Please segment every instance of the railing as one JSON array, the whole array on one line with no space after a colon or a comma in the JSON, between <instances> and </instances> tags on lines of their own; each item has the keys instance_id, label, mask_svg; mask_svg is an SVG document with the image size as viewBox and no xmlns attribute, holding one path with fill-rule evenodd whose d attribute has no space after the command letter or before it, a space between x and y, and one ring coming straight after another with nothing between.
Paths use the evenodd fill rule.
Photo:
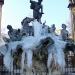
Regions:
<instances>
[{"instance_id":1,"label":"railing","mask_svg":"<svg viewBox=\"0 0 75 75\"><path fill-rule=\"evenodd\" d=\"M66 59L65 75L75 75L75 62L74 62L75 61L75 56L74 57L72 55L73 59L71 57L68 57ZM72 62L71 60L73 60L73 63ZM73 64L74 63L74 64Z\"/></svg>"},{"instance_id":2,"label":"railing","mask_svg":"<svg viewBox=\"0 0 75 75\"><path fill-rule=\"evenodd\" d=\"M13 65L13 70L14 71L10 72L5 68L3 64L1 65L0 63L0 75L21 75L22 71L21 73L21 68L18 66L14 64ZM75 66L73 66L71 62L70 62L68 58L66 60L66 65L64 75L75 75ZM48 75L48 72L44 71L37 71L35 74L32 70L32 74L30 75ZM26 70L25 69L24 75L28 75ZM1 61L0 60L0 62L1 62Z\"/></svg>"}]
</instances>

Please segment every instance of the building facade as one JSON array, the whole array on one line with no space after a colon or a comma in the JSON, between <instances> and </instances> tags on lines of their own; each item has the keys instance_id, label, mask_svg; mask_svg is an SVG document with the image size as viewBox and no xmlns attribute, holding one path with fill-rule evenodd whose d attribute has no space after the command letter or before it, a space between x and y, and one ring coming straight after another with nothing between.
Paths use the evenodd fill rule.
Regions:
<instances>
[{"instance_id":1,"label":"building facade","mask_svg":"<svg viewBox=\"0 0 75 75\"><path fill-rule=\"evenodd\" d=\"M0 38L1 36L1 23L2 11L2 5L4 4L4 0L0 0Z\"/></svg>"},{"instance_id":2,"label":"building facade","mask_svg":"<svg viewBox=\"0 0 75 75\"><path fill-rule=\"evenodd\" d=\"M71 14L71 18L72 30L72 37L75 42L75 0L69 0L69 4L68 7L70 10Z\"/></svg>"}]
</instances>

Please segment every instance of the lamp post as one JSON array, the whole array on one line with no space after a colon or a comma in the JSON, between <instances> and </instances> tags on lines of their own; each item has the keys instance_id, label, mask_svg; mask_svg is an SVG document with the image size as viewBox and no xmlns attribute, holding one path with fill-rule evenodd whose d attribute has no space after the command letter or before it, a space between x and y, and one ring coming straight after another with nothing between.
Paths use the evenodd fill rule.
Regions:
<instances>
[{"instance_id":1,"label":"lamp post","mask_svg":"<svg viewBox=\"0 0 75 75\"><path fill-rule=\"evenodd\" d=\"M4 3L4 0L0 0L0 38L1 36L1 23L2 11L2 7Z\"/></svg>"}]
</instances>

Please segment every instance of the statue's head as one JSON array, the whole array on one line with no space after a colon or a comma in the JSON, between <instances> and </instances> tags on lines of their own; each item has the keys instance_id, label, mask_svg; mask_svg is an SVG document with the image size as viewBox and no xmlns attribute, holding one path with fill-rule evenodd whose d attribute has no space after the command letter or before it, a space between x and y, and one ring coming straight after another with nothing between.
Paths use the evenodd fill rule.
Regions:
<instances>
[{"instance_id":1,"label":"statue's head","mask_svg":"<svg viewBox=\"0 0 75 75\"><path fill-rule=\"evenodd\" d=\"M66 29L67 26L64 24L62 24L62 28L65 29Z\"/></svg>"},{"instance_id":2,"label":"statue's head","mask_svg":"<svg viewBox=\"0 0 75 75\"><path fill-rule=\"evenodd\" d=\"M27 17L23 19L21 23L23 25L25 22L27 25L29 18Z\"/></svg>"},{"instance_id":3,"label":"statue's head","mask_svg":"<svg viewBox=\"0 0 75 75\"><path fill-rule=\"evenodd\" d=\"M53 23L51 27L54 32L56 29L55 24L54 25Z\"/></svg>"},{"instance_id":4,"label":"statue's head","mask_svg":"<svg viewBox=\"0 0 75 75\"><path fill-rule=\"evenodd\" d=\"M38 0L38 2L42 2L44 0Z\"/></svg>"},{"instance_id":5,"label":"statue's head","mask_svg":"<svg viewBox=\"0 0 75 75\"><path fill-rule=\"evenodd\" d=\"M38 3L42 4L40 3L44 0L38 0Z\"/></svg>"},{"instance_id":6,"label":"statue's head","mask_svg":"<svg viewBox=\"0 0 75 75\"><path fill-rule=\"evenodd\" d=\"M12 30L12 26L11 25L7 25L7 29Z\"/></svg>"},{"instance_id":7,"label":"statue's head","mask_svg":"<svg viewBox=\"0 0 75 75\"><path fill-rule=\"evenodd\" d=\"M55 26L55 24L52 24L53 29Z\"/></svg>"}]
</instances>

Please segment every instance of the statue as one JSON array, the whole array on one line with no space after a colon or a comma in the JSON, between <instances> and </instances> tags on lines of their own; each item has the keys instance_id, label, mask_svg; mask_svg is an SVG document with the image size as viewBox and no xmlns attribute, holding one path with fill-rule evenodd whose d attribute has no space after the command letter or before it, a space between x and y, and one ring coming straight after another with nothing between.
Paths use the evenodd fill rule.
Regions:
<instances>
[{"instance_id":1,"label":"statue","mask_svg":"<svg viewBox=\"0 0 75 75\"><path fill-rule=\"evenodd\" d=\"M22 38L18 37L19 32L20 34L19 30L13 29L11 25L8 25L7 27L8 31L9 29L8 34L10 38L9 40L12 41L18 41Z\"/></svg>"},{"instance_id":2,"label":"statue","mask_svg":"<svg viewBox=\"0 0 75 75\"><path fill-rule=\"evenodd\" d=\"M46 20L43 24L42 28L43 32L42 30L43 33L41 34L45 35L48 34L48 25L46 25Z\"/></svg>"},{"instance_id":3,"label":"statue","mask_svg":"<svg viewBox=\"0 0 75 75\"><path fill-rule=\"evenodd\" d=\"M0 52L2 52L4 55L4 64L7 69L12 72L14 67L13 66L13 62L15 61L13 61L14 59L17 64L19 63L18 60L19 62L19 56L21 56L21 72L22 74L20 75L25 75L25 71L23 70L27 69L26 70L27 75L31 75L32 73L32 69L35 75L39 69L41 70L39 71L46 71L48 68L49 75L52 75L53 73L53 72L57 71L61 72L65 65L65 61L63 51L64 46L65 48L65 41L60 40L57 38L59 37L54 34L53 36L50 32L47 36L46 34L45 36L40 34L42 31L41 32L42 28L42 25L35 20L33 21L34 27L34 32L36 32L36 33L34 33L38 35L32 36L22 37L22 40L20 41L13 41L8 43L8 49L5 45L1 47L0 48ZM20 33L20 29L17 30L13 29L11 25L8 25L7 28L9 29L8 34L11 39L9 40L13 39L13 37L17 39L14 40L18 39L16 37L19 37L21 32ZM55 30L54 26L55 28L54 24L52 27L54 31L55 31ZM36 31L37 27L38 26L39 26L38 29L41 28L39 29L41 30L37 30L37 33ZM40 68L36 65L38 63L40 66ZM1 51L3 51L3 50L6 51L5 53ZM13 57L11 54L12 51ZM16 58L16 55L17 55L18 58ZM45 66L40 65L43 64ZM38 31L40 32L38 34ZM39 58L40 61L38 61ZM16 52L17 54L15 54ZM58 73L57 75L59 75ZM38 36L39 35L41 36ZM33 56L34 55L36 56ZM36 60L37 59L37 62Z\"/></svg>"},{"instance_id":4,"label":"statue","mask_svg":"<svg viewBox=\"0 0 75 75\"><path fill-rule=\"evenodd\" d=\"M53 33L54 31L55 33L56 28L54 23L52 26Z\"/></svg>"},{"instance_id":5,"label":"statue","mask_svg":"<svg viewBox=\"0 0 75 75\"><path fill-rule=\"evenodd\" d=\"M50 29L50 32L55 33L56 28L55 25L56 24L53 24Z\"/></svg>"},{"instance_id":6,"label":"statue","mask_svg":"<svg viewBox=\"0 0 75 75\"><path fill-rule=\"evenodd\" d=\"M30 22L34 20L35 19L27 17L23 19L21 23L22 25L22 36L25 35L29 35L29 31L30 33L29 28L30 27L29 24Z\"/></svg>"},{"instance_id":7,"label":"statue","mask_svg":"<svg viewBox=\"0 0 75 75\"><path fill-rule=\"evenodd\" d=\"M17 40L15 41L21 41L22 37L23 37L21 33L21 29L18 29L16 33L16 36Z\"/></svg>"},{"instance_id":8,"label":"statue","mask_svg":"<svg viewBox=\"0 0 75 75\"><path fill-rule=\"evenodd\" d=\"M36 20L37 19L38 22L42 22L41 21L42 14L45 14L43 12L43 8L41 4L42 0L38 0L38 2L30 0L31 5L30 8L33 9L33 16Z\"/></svg>"},{"instance_id":9,"label":"statue","mask_svg":"<svg viewBox=\"0 0 75 75\"><path fill-rule=\"evenodd\" d=\"M62 28L61 33L62 39L65 40L63 41L68 40L69 33L66 29L66 25L64 24L62 24Z\"/></svg>"},{"instance_id":10,"label":"statue","mask_svg":"<svg viewBox=\"0 0 75 75\"><path fill-rule=\"evenodd\" d=\"M21 23L23 27L23 28L30 25L28 24L35 19L27 17L23 19Z\"/></svg>"}]
</instances>

